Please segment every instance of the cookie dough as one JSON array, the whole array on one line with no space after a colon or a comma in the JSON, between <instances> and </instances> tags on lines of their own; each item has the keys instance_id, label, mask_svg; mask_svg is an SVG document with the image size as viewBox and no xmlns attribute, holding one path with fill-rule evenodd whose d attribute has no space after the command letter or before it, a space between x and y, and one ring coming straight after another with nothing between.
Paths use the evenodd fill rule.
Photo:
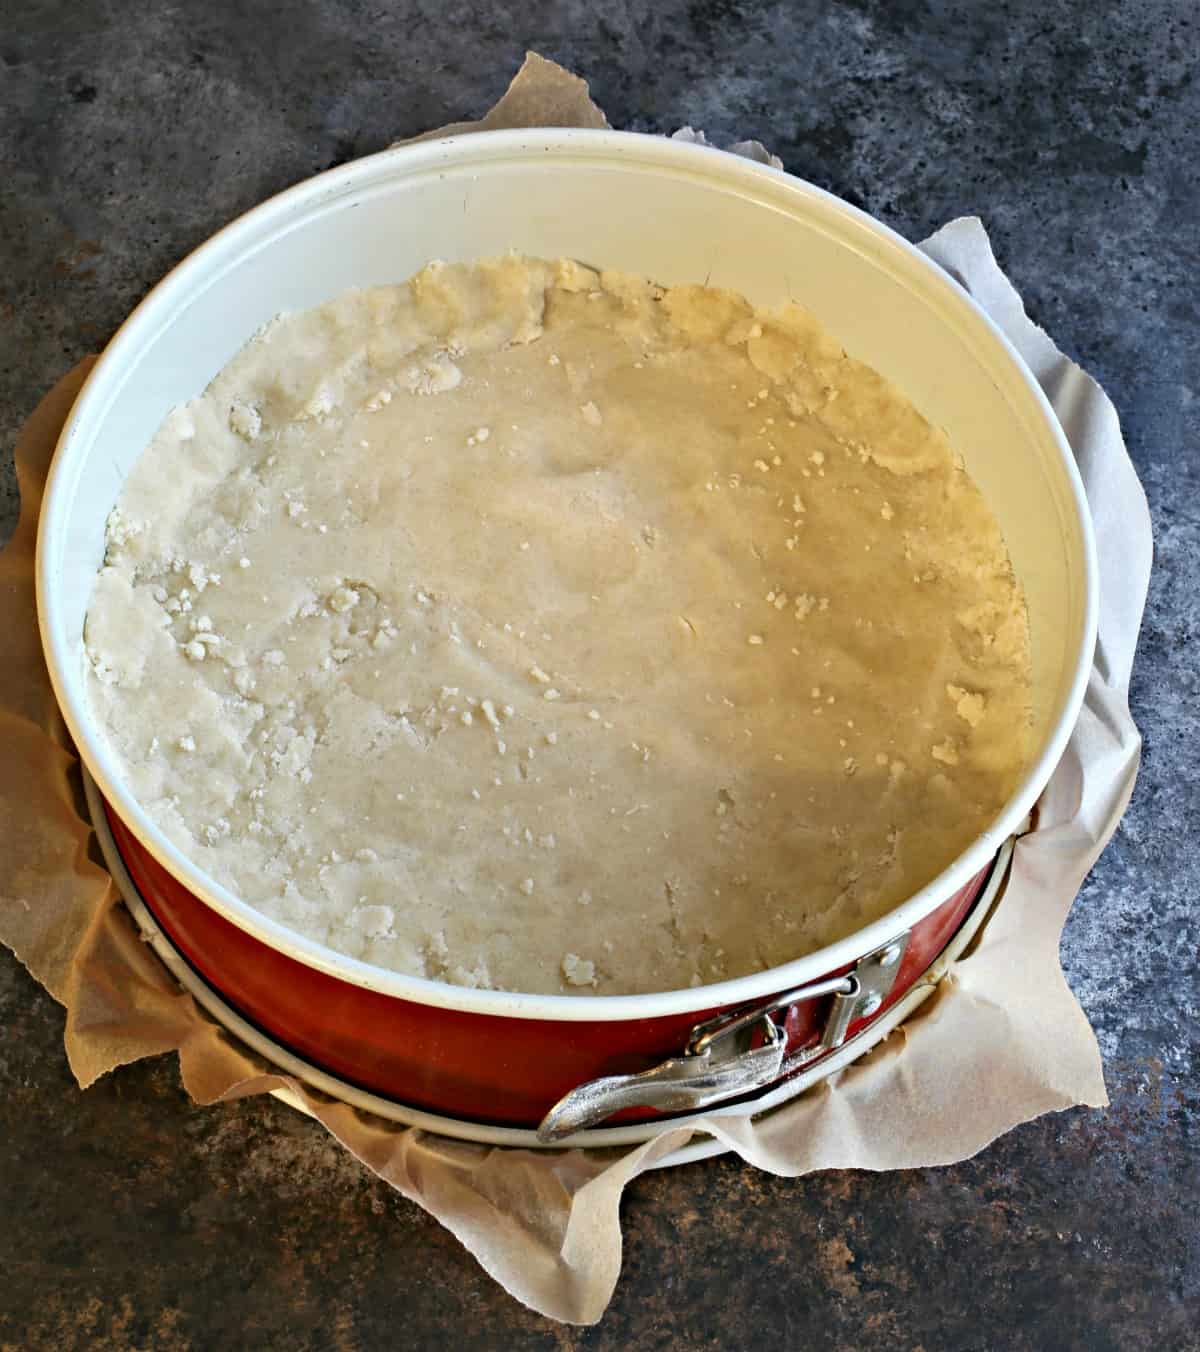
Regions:
<instances>
[{"instance_id":1,"label":"cookie dough","mask_svg":"<svg viewBox=\"0 0 1200 1352\"><path fill-rule=\"evenodd\" d=\"M399 971L466 985L551 993L627 993L693 986L781 964L880 917L950 864L1010 796L1029 755L1029 643L1026 611L996 522L944 437L878 374L849 358L800 308L758 312L736 295L511 256L471 265L431 264L403 285L347 293L318 309L274 320L191 403L172 412L135 467L112 514L86 625L90 701L145 809L200 867L262 912L341 952Z\"/></svg>"}]
</instances>

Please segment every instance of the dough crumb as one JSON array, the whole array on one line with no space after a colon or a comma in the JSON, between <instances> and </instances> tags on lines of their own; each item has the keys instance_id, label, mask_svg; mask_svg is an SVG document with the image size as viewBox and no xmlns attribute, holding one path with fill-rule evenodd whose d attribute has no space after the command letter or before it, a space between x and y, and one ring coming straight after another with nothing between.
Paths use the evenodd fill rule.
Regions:
<instances>
[{"instance_id":1,"label":"dough crumb","mask_svg":"<svg viewBox=\"0 0 1200 1352\"><path fill-rule=\"evenodd\" d=\"M355 913L355 918L363 934L369 938L393 937L394 909L387 905L360 904Z\"/></svg>"},{"instance_id":2,"label":"dough crumb","mask_svg":"<svg viewBox=\"0 0 1200 1352\"><path fill-rule=\"evenodd\" d=\"M444 393L457 388L463 380L462 370L450 360L448 356L436 356L419 366L412 367L406 372L405 379L406 388L412 393L422 396L429 396Z\"/></svg>"},{"instance_id":3,"label":"dough crumb","mask_svg":"<svg viewBox=\"0 0 1200 1352\"><path fill-rule=\"evenodd\" d=\"M569 951L563 958L561 966L563 975L567 983L573 986L587 986L596 984L595 965L591 960L582 959Z\"/></svg>"},{"instance_id":4,"label":"dough crumb","mask_svg":"<svg viewBox=\"0 0 1200 1352\"><path fill-rule=\"evenodd\" d=\"M959 761L958 753L951 739L948 738L941 743L934 746L931 751L932 757L939 762L949 765L957 765Z\"/></svg>"},{"instance_id":5,"label":"dough crumb","mask_svg":"<svg viewBox=\"0 0 1200 1352\"><path fill-rule=\"evenodd\" d=\"M262 418L258 409L246 402L238 400L231 405L229 415L229 424L234 432L247 441L252 441L258 438L262 429Z\"/></svg>"},{"instance_id":6,"label":"dough crumb","mask_svg":"<svg viewBox=\"0 0 1200 1352\"><path fill-rule=\"evenodd\" d=\"M338 613L345 613L357 605L361 599L360 594L356 589L345 586L338 586L332 593L329 600L329 608Z\"/></svg>"},{"instance_id":7,"label":"dough crumb","mask_svg":"<svg viewBox=\"0 0 1200 1352\"><path fill-rule=\"evenodd\" d=\"M986 707L986 699L981 693L971 692L953 684L947 684L946 693L954 704L956 714L972 727L976 727L983 719Z\"/></svg>"}]
</instances>

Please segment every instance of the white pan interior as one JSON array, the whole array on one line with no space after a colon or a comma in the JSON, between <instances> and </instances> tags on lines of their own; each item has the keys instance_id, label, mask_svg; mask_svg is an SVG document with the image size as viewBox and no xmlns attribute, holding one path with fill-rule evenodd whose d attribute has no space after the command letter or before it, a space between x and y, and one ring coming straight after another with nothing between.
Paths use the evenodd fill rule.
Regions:
<instances>
[{"instance_id":1,"label":"white pan interior","mask_svg":"<svg viewBox=\"0 0 1200 1352\"><path fill-rule=\"evenodd\" d=\"M979 870L1030 807L1061 753L1082 696L1095 627L1094 549L1080 482L1060 430L1034 381L993 326L954 283L904 241L837 199L783 174L708 149L622 133L554 130L477 134L385 152L303 183L234 223L176 269L132 315L95 369L63 433L52 471L39 539L39 607L48 663L69 727L105 795L161 860L228 912L232 901L179 855L127 794L105 740L88 722L83 679L82 629L95 573L102 558L105 520L131 467L170 408L196 395L262 324L281 312L315 306L345 289L401 281L432 258L467 260L514 250L634 271L665 283L704 281L739 291L757 304L802 303L855 355L895 382L958 448L998 518L1028 601L1032 632L1038 755L1021 789L992 831L904 910L913 919ZM724 983L747 998L763 980ZM566 999L578 1016L601 999ZM398 990L414 978L365 982Z\"/></svg>"}]
</instances>

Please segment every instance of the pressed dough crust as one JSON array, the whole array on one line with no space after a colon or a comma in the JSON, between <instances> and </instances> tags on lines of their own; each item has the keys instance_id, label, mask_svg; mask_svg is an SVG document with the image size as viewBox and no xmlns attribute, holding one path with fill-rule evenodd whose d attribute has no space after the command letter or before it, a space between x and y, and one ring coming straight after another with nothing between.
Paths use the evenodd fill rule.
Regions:
<instances>
[{"instance_id":1,"label":"pressed dough crust","mask_svg":"<svg viewBox=\"0 0 1200 1352\"><path fill-rule=\"evenodd\" d=\"M799 308L757 313L738 296L512 256L469 266L432 264L403 285L348 293L315 310L274 320L194 401L169 416L123 487L86 623L90 697L140 802L187 855L258 910L335 949L386 967L460 984L539 992L628 993L697 985L780 964L862 927L932 879L977 835L1012 791L1029 752L1029 639L1024 605L996 522L943 436L875 372L852 360Z\"/></svg>"}]
</instances>

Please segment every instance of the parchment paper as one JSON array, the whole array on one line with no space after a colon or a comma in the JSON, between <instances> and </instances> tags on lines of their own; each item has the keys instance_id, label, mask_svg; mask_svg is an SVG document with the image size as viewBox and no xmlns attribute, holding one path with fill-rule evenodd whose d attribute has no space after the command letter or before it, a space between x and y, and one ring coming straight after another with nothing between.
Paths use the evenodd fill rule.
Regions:
<instances>
[{"instance_id":1,"label":"parchment paper","mask_svg":"<svg viewBox=\"0 0 1200 1352\"><path fill-rule=\"evenodd\" d=\"M141 941L96 853L80 790L79 772L43 667L34 606L34 541L44 482L57 434L91 362L66 375L28 421L15 452L23 506L17 531L0 558L0 627L5 648L0 677L0 937L67 1011L65 1050L81 1088L121 1063L175 1049L187 1090L201 1104L288 1086L339 1141L382 1178L445 1224L512 1295L552 1319L595 1323L610 1299L622 1262L618 1205L625 1183L692 1137L692 1128L668 1127L652 1142L623 1152L539 1152L474 1146L387 1124L320 1095L267 1067L204 1015ZM949 1163L969 1156L1015 1125L1050 1110L1107 1102L1096 1040L1061 971L1057 946L1066 914L1083 878L1113 831L1132 791L1141 747L1126 696L1149 573L1152 537L1145 498L1122 441L1116 413L1102 390L1027 319L1020 298L996 264L980 221L961 218L921 246L987 308L1028 362L1058 412L1079 462L1099 536L1101 575L1100 638L1083 712L1062 762L1040 802L1034 831L1018 842L1006 896L976 944L917 1015L868 1056L761 1121L714 1117L704 1125L752 1165L786 1176L839 1166L879 1170ZM532 54L502 99L483 120L429 133L517 125L607 126L579 78ZM733 149L769 161L763 146L747 143Z\"/></svg>"}]
</instances>

